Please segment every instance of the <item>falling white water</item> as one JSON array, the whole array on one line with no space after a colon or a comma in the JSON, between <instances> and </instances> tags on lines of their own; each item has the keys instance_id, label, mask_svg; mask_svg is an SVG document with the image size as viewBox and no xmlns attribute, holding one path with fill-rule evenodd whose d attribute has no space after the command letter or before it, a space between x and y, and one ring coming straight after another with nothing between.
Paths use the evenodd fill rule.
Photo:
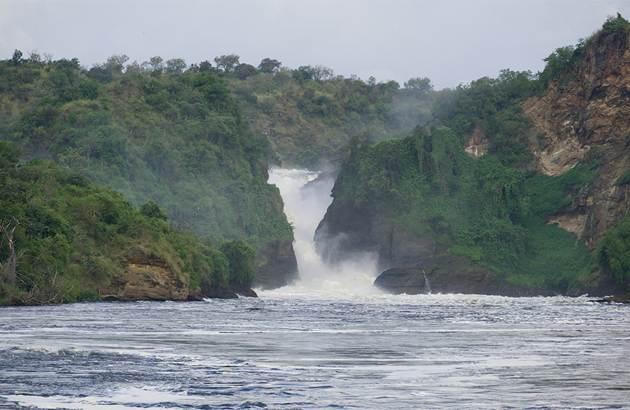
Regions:
<instances>
[{"instance_id":1,"label":"falling white water","mask_svg":"<svg viewBox=\"0 0 630 410\"><path fill-rule=\"evenodd\" d=\"M269 183L276 185L279 189L285 204L285 212L289 222L293 225L295 239L294 246L300 277L300 281L294 285L283 288L280 292L303 293L309 293L313 292L324 293L367 295L381 293L372 284L378 274L375 255L367 253L351 255L347 261L332 266L324 263L316 253L314 239L314 233L332 200L330 195L334 182L332 177L319 177L321 173L305 170L275 168L270 171Z\"/></svg>"}]
</instances>

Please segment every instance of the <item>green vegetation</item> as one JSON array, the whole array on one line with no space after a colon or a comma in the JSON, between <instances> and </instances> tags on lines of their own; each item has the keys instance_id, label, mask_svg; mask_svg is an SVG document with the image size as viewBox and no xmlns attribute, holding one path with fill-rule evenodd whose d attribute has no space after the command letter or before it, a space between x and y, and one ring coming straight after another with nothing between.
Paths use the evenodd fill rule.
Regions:
<instances>
[{"instance_id":1,"label":"green vegetation","mask_svg":"<svg viewBox=\"0 0 630 410\"><path fill-rule=\"evenodd\" d=\"M630 22L622 17L619 12L616 16L609 16L606 22L604 23L600 32L603 36L607 38L612 36L616 40L617 40L626 35L630 30Z\"/></svg>"},{"instance_id":2,"label":"green vegetation","mask_svg":"<svg viewBox=\"0 0 630 410\"><path fill-rule=\"evenodd\" d=\"M223 73L254 130L269 138L275 151L285 165L321 169L336 164L346 154L342 151L352 136L358 136L371 143L394 137L408 135L415 126L430 121L431 102L436 94L428 78L415 78L408 81L402 90L396 81L377 83L373 77L366 82L355 77L347 78L334 75L331 69L320 66L302 66L295 70L285 68L276 60L264 59L256 70L251 65L245 76L238 65L233 74Z\"/></svg>"},{"instance_id":3,"label":"green vegetation","mask_svg":"<svg viewBox=\"0 0 630 410\"><path fill-rule=\"evenodd\" d=\"M277 188L266 183L267 161L275 158L267 139L251 133L228 86L207 61L188 67L182 59L164 60L157 56L142 65L134 62L126 66L127 56L113 56L105 63L86 70L75 60L44 61L36 54L25 60L17 50L12 60L0 61L0 139L17 142L32 155L41 159L54 159L64 172L76 172L89 178L98 185L117 190L135 207L154 201L169 217L170 227L191 231L216 243L232 240L244 240L259 250L276 241L292 240L292 230L282 211L282 202ZM143 215L152 216L150 207L142 210ZM225 69L230 68L230 59L224 59Z\"/></svg>"},{"instance_id":4,"label":"green vegetation","mask_svg":"<svg viewBox=\"0 0 630 410\"><path fill-rule=\"evenodd\" d=\"M612 274L618 283L626 283L630 282L630 217L627 216L620 221L616 227L607 231L606 235L602 241L597 253L598 262L605 271Z\"/></svg>"},{"instance_id":5,"label":"green vegetation","mask_svg":"<svg viewBox=\"0 0 630 410\"><path fill-rule=\"evenodd\" d=\"M441 94L435 104L436 116L459 136L460 144L464 144L464 137L471 134L476 130L486 136L491 144L490 153L496 155L504 165L513 166L530 159L531 155L519 140L531 126L530 122L520 114L522 110L519 103L535 94L537 90L538 84L536 77L529 72L516 72L509 70L502 70L499 77L495 79L485 77L472 82L468 85L460 85L455 90Z\"/></svg>"},{"instance_id":6,"label":"green vegetation","mask_svg":"<svg viewBox=\"0 0 630 410\"><path fill-rule=\"evenodd\" d=\"M561 177L535 176L503 165L497 156L487 155L475 160L465 153L456 132L446 127L432 128L430 133L419 130L410 137L385 141L372 147L355 145L343 167L333 192L336 202L353 204L357 208L374 208L409 227L420 235L433 237L441 244L450 246L451 253L468 257L477 264L490 267L515 284L556 289L564 289L589 269L591 255L588 248L579 242L574 235L554 226L545 226L545 218L573 200L563 194L568 190L578 192L581 186L594 180L597 176L596 169L600 164L585 165L575 168Z\"/></svg>"},{"instance_id":7,"label":"green vegetation","mask_svg":"<svg viewBox=\"0 0 630 410\"><path fill-rule=\"evenodd\" d=\"M598 270L613 277L621 284L630 281L630 217L624 218L615 229L608 230L594 259L591 250L573 234L547 223L547 218L573 202L586 186L599 178L598 170L603 164L601 157L607 148L594 147L580 164L561 176L551 177L523 171L532 155L525 147L532 125L521 113L521 101L547 90L549 83L557 80L561 86L572 80L571 68L582 62L588 47L619 46L611 43L622 41L630 29L630 23L618 15L609 18L599 32L575 46L559 48L546 59L546 67L542 73L503 71L497 79L485 78L439 93L434 104L434 114L443 126L426 131L418 128L410 137L385 141L371 147L358 139L351 140L349 146L350 155L344 162L333 192L335 202L365 210L376 211L402 223L420 235L434 238L438 243L449 246L451 254L464 256L477 264L490 267L514 284L563 291ZM474 160L465 153L463 146L474 133L488 139L490 147L487 155ZM615 185L626 185L630 180L630 171L626 171L616 181Z\"/></svg>"},{"instance_id":8,"label":"green vegetation","mask_svg":"<svg viewBox=\"0 0 630 410\"><path fill-rule=\"evenodd\" d=\"M545 59L546 65L544 71L538 74L539 82L539 90L543 92L552 81L558 80L560 85L565 85L574 78L569 70L583 62L587 47L595 40L604 47L617 43L629 33L630 29L630 23L617 12L617 16L609 16L602 28L587 39L580 39L578 43L574 46L571 45L558 48Z\"/></svg>"},{"instance_id":9,"label":"green vegetation","mask_svg":"<svg viewBox=\"0 0 630 410\"><path fill-rule=\"evenodd\" d=\"M223 290L237 283L240 287L249 286L253 278L255 250L241 241L228 242L219 249L209 240L199 240L191 234L172 229L168 225L166 214L153 202L145 203L138 212L120 193L101 187L95 187L89 179L77 173L64 172L53 162L34 159L22 164L19 160L23 153L16 144L0 141L0 304L36 304L98 300L103 292L114 292L125 272L119 261L134 252L155 256L166 261L174 274L190 285L192 291L202 286Z\"/></svg>"},{"instance_id":10,"label":"green vegetation","mask_svg":"<svg viewBox=\"0 0 630 410\"><path fill-rule=\"evenodd\" d=\"M630 183L630 169L629 169L625 171L617 178L616 182L615 180L615 185L621 186L626 185Z\"/></svg>"}]
</instances>

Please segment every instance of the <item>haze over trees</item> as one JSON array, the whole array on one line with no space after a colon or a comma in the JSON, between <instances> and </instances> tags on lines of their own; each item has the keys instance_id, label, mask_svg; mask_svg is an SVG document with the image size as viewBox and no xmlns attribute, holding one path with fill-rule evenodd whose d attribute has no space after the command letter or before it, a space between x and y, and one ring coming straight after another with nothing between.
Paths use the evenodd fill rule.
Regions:
<instances>
[{"instance_id":1,"label":"haze over trees","mask_svg":"<svg viewBox=\"0 0 630 410\"><path fill-rule=\"evenodd\" d=\"M143 206L139 215L162 221L159 229L191 231L209 241L207 247L212 257L220 244L235 240L246 241L260 253L255 266L267 264L269 249L284 241L292 241L292 231L282 211L282 202L276 187L266 184L267 158L273 161L275 157L266 139L251 133L226 83L209 70L208 63L186 68L184 60L155 57L142 64L135 62L125 65L129 57L114 55L103 64L87 69L82 68L77 59L45 62L35 58L25 60L17 50L12 59L0 62L0 117L0 133L2 140L18 142L31 158L54 159L61 169L52 171L58 181L64 179L62 171L79 173L99 185L115 189L124 195L116 198L115 212L133 215L132 209ZM39 251L29 249L29 239L25 230L33 219L22 210L5 205L20 202L11 196L2 207L3 234L13 231L13 216L21 223L12 234L21 239L15 249L28 252L31 266ZM81 270L70 266L67 252L58 263L50 259L50 272L73 275ZM129 241L115 219L106 217L94 230L113 230ZM145 206L153 201L168 215L168 223L161 218L153 218ZM104 260L111 265L124 248L112 246ZM3 262L12 258L10 247L2 246L3 270L12 271ZM251 269L246 272L234 272L240 285L251 279ZM23 170L31 173L53 164L34 163ZM60 212L45 199L42 205L55 215ZM6 172L20 164L12 155ZM194 252L204 258L200 243L193 243ZM28 294L35 285L31 282L22 290ZM64 189L62 185L50 183L50 189ZM26 197L24 206L32 206L33 199ZM251 262L252 252L243 253L247 261ZM69 247L79 246L72 241L62 242ZM22 174L17 174L9 181L20 181ZM93 248L110 246L106 240ZM99 198L93 208L102 209ZM12 191L7 188L2 191L7 195ZM67 293L67 300L77 297ZM160 249L166 256L171 251ZM61 215L72 220L76 216ZM43 301L27 297L23 300ZM55 234L44 238L58 238ZM19 268L26 269L25 261Z\"/></svg>"}]
</instances>

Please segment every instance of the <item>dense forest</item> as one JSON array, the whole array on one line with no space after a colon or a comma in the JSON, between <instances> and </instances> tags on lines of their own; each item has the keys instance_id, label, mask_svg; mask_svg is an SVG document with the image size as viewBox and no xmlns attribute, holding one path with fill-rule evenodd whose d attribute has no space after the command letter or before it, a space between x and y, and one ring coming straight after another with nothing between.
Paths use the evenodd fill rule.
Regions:
<instances>
[{"instance_id":1,"label":"dense forest","mask_svg":"<svg viewBox=\"0 0 630 410\"><path fill-rule=\"evenodd\" d=\"M7 169L13 166L19 171L36 165L23 161L32 158L57 161L60 172L83 175L96 184L118 191L136 208L153 201L169 216L166 228L178 231L190 231L209 242L210 249L233 240L245 241L258 252L256 266L266 266L279 244L292 241L292 230L282 211L282 201L277 188L266 183L267 159L276 159L266 138L257 138L250 130L225 81L212 73L195 67L191 70L177 60L164 63L156 57L147 68L132 64L125 68L126 56L114 56L104 64L87 69L81 67L76 59L46 60L34 53L26 60L17 49L11 59L0 62L0 139L19 144L26 154L19 159L12 157ZM42 210L27 216L26 211L9 206L15 199L6 191L7 198L0 209L0 218L15 235L14 243L17 253L28 253L31 246L25 238L28 222L38 215L45 219L48 211L57 216L56 205L41 204ZM52 259L46 269L64 274L62 266ZM3 262L8 256L9 248L3 244L0 255ZM25 196L25 205L34 206L35 197ZM29 258L24 258L18 270L27 268ZM30 291L30 285L24 284L24 290ZM14 177L20 182L22 173Z\"/></svg>"},{"instance_id":2,"label":"dense forest","mask_svg":"<svg viewBox=\"0 0 630 410\"><path fill-rule=\"evenodd\" d=\"M428 78L413 78L407 81L402 88L396 81L378 82L372 77L365 81L353 76L349 78L334 75L333 70L322 66L302 66L294 70L282 67L277 60L264 59L256 70L252 65L245 74L238 69L248 64L242 64L226 76L228 82L252 127L269 138L274 150L285 166L315 169L336 169L347 152L347 145L351 137L356 136L372 144L386 139L408 135L415 126L431 121L432 102L437 94Z\"/></svg>"}]
</instances>

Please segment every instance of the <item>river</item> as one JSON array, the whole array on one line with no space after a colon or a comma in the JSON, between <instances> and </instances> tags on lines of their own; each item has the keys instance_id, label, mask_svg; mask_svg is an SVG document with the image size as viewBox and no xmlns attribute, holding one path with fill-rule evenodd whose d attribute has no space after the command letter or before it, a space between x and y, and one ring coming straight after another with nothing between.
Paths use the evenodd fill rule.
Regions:
<instances>
[{"instance_id":1,"label":"river","mask_svg":"<svg viewBox=\"0 0 630 410\"><path fill-rule=\"evenodd\" d=\"M70 305L1 308L0 313L0 409L290 409L464 409L547 409L630 408L630 307L597 303L587 297L519 298L473 295L384 295L369 285L376 274L373 255L358 255L345 266L329 267L317 259L312 247L312 230L330 200L317 191L329 189L330 182L314 181L316 174L277 170L270 179L282 188L289 215L296 229L296 251L303 281L292 286L259 293L259 298L192 302L81 303ZM305 208L312 221L296 213Z\"/></svg>"}]
</instances>

